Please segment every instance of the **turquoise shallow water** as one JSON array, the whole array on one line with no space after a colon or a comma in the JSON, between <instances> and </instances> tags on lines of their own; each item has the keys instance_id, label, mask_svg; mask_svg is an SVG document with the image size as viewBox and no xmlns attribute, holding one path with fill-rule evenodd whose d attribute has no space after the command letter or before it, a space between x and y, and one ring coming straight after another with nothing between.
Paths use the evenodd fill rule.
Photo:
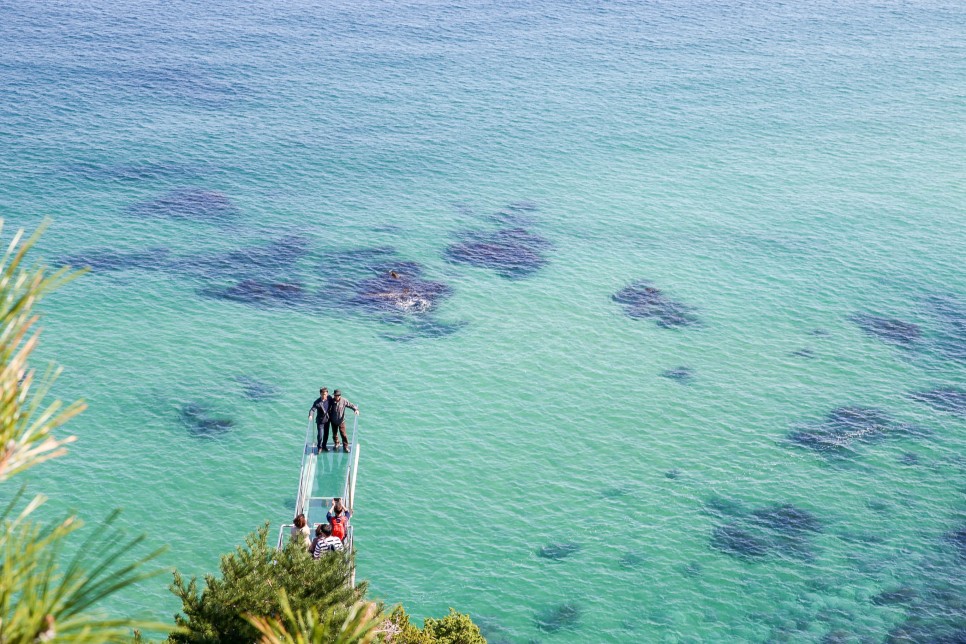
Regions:
<instances>
[{"instance_id":1,"label":"turquoise shallow water","mask_svg":"<svg viewBox=\"0 0 966 644\"><path fill-rule=\"evenodd\" d=\"M479 618L491 641L880 641L903 632L922 642L965 631L964 416L909 397L937 387L966 388L966 200L965 8L958 2L885 3L596 3L324 4L0 3L0 214L26 228L53 217L41 251L51 262L105 248L151 252L138 268L95 271L48 300L42 355L66 366L58 395L86 398L91 408L71 427L81 438L68 457L33 471L34 486L91 521L122 505L126 527L172 547L162 563L199 575L260 522L290 519L306 412L320 383L341 388L360 406L364 446L356 523L360 571L375 595L425 617L454 606ZM451 290L432 313L394 323L368 310L344 307L333 285L366 273L355 249L390 246ZM446 259L461 230L493 230L492 214L525 201L526 229L550 242L545 265L521 279ZM326 306L307 296L293 305L263 306L204 295L240 280L212 256L271 244L283 236L299 236L293 262L257 271L257 279L331 289ZM884 441L855 441L845 457L794 445L788 434L849 405L880 409L891 418ZM690 307L699 324L670 328L628 314L611 296L640 279ZM179 607L162 583L145 583L111 605L166 619ZM916 323L920 335L902 342L865 332L855 316L864 314ZM235 422L230 430L200 437L184 423L184 406L193 402ZM239 377L256 378L278 393L263 400L246 399ZM810 522L767 511L791 503ZM399 341L422 319L438 330ZM690 381L661 377L678 366L691 369ZM225 216L207 220L199 202ZM560 543L555 560L540 551Z\"/></svg>"}]
</instances>

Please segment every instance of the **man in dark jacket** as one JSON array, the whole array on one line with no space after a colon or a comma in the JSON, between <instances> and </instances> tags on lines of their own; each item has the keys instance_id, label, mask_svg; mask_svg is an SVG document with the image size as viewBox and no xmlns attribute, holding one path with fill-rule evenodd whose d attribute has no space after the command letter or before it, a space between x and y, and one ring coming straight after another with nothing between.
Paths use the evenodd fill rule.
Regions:
<instances>
[{"instance_id":1,"label":"man in dark jacket","mask_svg":"<svg viewBox=\"0 0 966 644\"><path fill-rule=\"evenodd\" d=\"M358 407L342 397L340 390L336 389L333 393L333 396L329 403L328 409L330 421L333 428L333 435L335 443L335 449L339 450L339 437L336 433L336 428L338 428L344 447L344 452L350 452L350 448L346 432L344 414L347 407L353 410L356 415L360 413Z\"/></svg>"},{"instance_id":2,"label":"man in dark jacket","mask_svg":"<svg viewBox=\"0 0 966 644\"><path fill-rule=\"evenodd\" d=\"M310 410L309 419L312 419L314 412L317 429L317 447L318 451L328 451L327 444L330 425L332 427L333 433L333 439L336 444L336 448L338 448L338 439L335 431L335 427L331 422L330 408L333 399L329 397L327 388L320 388L320 397L315 400Z\"/></svg>"}]
</instances>

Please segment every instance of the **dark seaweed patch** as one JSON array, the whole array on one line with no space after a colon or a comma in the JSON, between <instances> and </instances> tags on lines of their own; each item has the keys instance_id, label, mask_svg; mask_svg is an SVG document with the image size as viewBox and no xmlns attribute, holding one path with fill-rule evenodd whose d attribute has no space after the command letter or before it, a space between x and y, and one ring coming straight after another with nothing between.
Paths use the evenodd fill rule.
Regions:
<instances>
[{"instance_id":1,"label":"dark seaweed patch","mask_svg":"<svg viewBox=\"0 0 966 644\"><path fill-rule=\"evenodd\" d=\"M605 489L601 492L601 496L605 498L617 498L629 495L632 491L631 487L623 486L618 486Z\"/></svg>"},{"instance_id":2,"label":"dark seaweed patch","mask_svg":"<svg viewBox=\"0 0 966 644\"><path fill-rule=\"evenodd\" d=\"M789 440L797 445L829 454L844 455L852 452L854 443L875 443L887 437L907 435L920 436L927 434L925 430L916 426L893 421L886 412L878 409L858 406L848 406L832 409L821 422L799 425L789 433Z\"/></svg>"},{"instance_id":3,"label":"dark seaweed patch","mask_svg":"<svg viewBox=\"0 0 966 644\"><path fill-rule=\"evenodd\" d=\"M788 534L794 534L802 532L818 532L822 531L822 525L818 519L808 511L787 503L785 504L776 504L755 510L751 513L757 523L769 529Z\"/></svg>"},{"instance_id":4,"label":"dark seaweed patch","mask_svg":"<svg viewBox=\"0 0 966 644\"><path fill-rule=\"evenodd\" d=\"M681 470L675 468L670 470L669 470L664 473L665 478L672 480L675 480L680 478L682 474Z\"/></svg>"},{"instance_id":5,"label":"dark seaweed patch","mask_svg":"<svg viewBox=\"0 0 966 644\"><path fill-rule=\"evenodd\" d=\"M256 401L266 400L276 398L280 392L278 387L250 376L241 375L236 377L235 380L241 387L243 396L249 400Z\"/></svg>"},{"instance_id":6,"label":"dark seaweed patch","mask_svg":"<svg viewBox=\"0 0 966 644\"><path fill-rule=\"evenodd\" d=\"M695 376L694 370L686 366L680 366L675 368L662 371L660 375L665 378L670 379L685 385L690 384L693 380Z\"/></svg>"},{"instance_id":7,"label":"dark seaweed patch","mask_svg":"<svg viewBox=\"0 0 966 644\"><path fill-rule=\"evenodd\" d=\"M621 568L628 569L634 569L642 567L646 562L646 558L640 551L624 551L618 559L618 564Z\"/></svg>"},{"instance_id":8,"label":"dark seaweed patch","mask_svg":"<svg viewBox=\"0 0 966 644\"><path fill-rule=\"evenodd\" d=\"M682 574L687 577L696 577L700 575L703 570L703 566L698 562L690 562L683 565L679 569Z\"/></svg>"},{"instance_id":9,"label":"dark seaweed patch","mask_svg":"<svg viewBox=\"0 0 966 644\"><path fill-rule=\"evenodd\" d=\"M876 605L883 606L911 603L917 599L918 594L915 589L908 586L900 586L891 589L885 590L872 597L871 602Z\"/></svg>"},{"instance_id":10,"label":"dark seaweed patch","mask_svg":"<svg viewBox=\"0 0 966 644\"><path fill-rule=\"evenodd\" d=\"M131 214L148 217L157 217L212 222L220 222L236 218L241 213L225 194L214 190L199 188L183 188L170 191L154 199L133 205L129 210Z\"/></svg>"},{"instance_id":11,"label":"dark seaweed patch","mask_svg":"<svg viewBox=\"0 0 966 644\"><path fill-rule=\"evenodd\" d=\"M162 269L168 266L170 261L170 251L162 247L155 247L139 251L121 251L105 248L88 250L61 258L57 263L77 267L89 267L95 272L103 272L120 271L136 269Z\"/></svg>"},{"instance_id":12,"label":"dark seaweed patch","mask_svg":"<svg viewBox=\"0 0 966 644\"><path fill-rule=\"evenodd\" d=\"M934 618L915 615L907 619L901 624L890 631L884 641L887 644L966 644L966 625L962 617Z\"/></svg>"},{"instance_id":13,"label":"dark seaweed patch","mask_svg":"<svg viewBox=\"0 0 966 644\"><path fill-rule=\"evenodd\" d=\"M465 325L461 322L451 323L436 319L433 314L438 304L452 295L453 289L447 284L422 278L423 268L421 264L401 258L392 246L358 249L327 255L319 267L329 280L316 299L322 307L333 309L344 309L376 315L383 322L403 327L403 332L383 335L387 340L400 341L441 337L454 333Z\"/></svg>"},{"instance_id":14,"label":"dark seaweed patch","mask_svg":"<svg viewBox=\"0 0 966 644\"><path fill-rule=\"evenodd\" d=\"M552 247L549 241L521 227L499 228L494 231L468 231L461 234L461 241L451 244L445 249L445 256L449 261L491 269L506 279L518 279L528 277L544 266L548 262L545 253Z\"/></svg>"},{"instance_id":15,"label":"dark seaweed patch","mask_svg":"<svg viewBox=\"0 0 966 644\"><path fill-rule=\"evenodd\" d=\"M414 314L427 313L433 310L439 300L452 294L452 290L448 285L438 282L420 279L417 271L413 271L411 267L401 267L390 269L375 277L364 280L358 284L349 304L374 312L394 314Z\"/></svg>"},{"instance_id":16,"label":"dark seaweed patch","mask_svg":"<svg viewBox=\"0 0 966 644\"><path fill-rule=\"evenodd\" d=\"M962 415L966 415L966 391L953 387L939 387L930 390L911 393L910 396L912 399L928 405L937 410L954 414Z\"/></svg>"},{"instance_id":17,"label":"dark seaweed patch","mask_svg":"<svg viewBox=\"0 0 966 644\"><path fill-rule=\"evenodd\" d=\"M273 282L254 279L245 279L229 286L212 286L201 289L200 294L212 298L263 306L293 306L305 300L306 293L303 285L296 282Z\"/></svg>"},{"instance_id":18,"label":"dark seaweed patch","mask_svg":"<svg viewBox=\"0 0 966 644\"><path fill-rule=\"evenodd\" d=\"M190 434L199 437L215 437L225 434L235 426L235 422L231 418L217 415L211 406L200 402L190 402L182 405L179 409L179 417L182 423L188 430Z\"/></svg>"},{"instance_id":19,"label":"dark seaweed patch","mask_svg":"<svg viewBox=\"0 0 966 644\"><path fill-rule=\"evenodd\" d=\"M731 555L751 559L764 557L771 553L771 543L761 535L735 524L725 524L714 528L711 540L711 547Z\"/></svg>"},{"instance_id":20,"label":"dark seaweed patch","mask_svg":"<svg viewBox=\"0 0 966 644\"><path fill-rule=\"evenodd\" d=\"M762 559L769 556L790 557L801 559L811 559L813 555L812 536L823 529L821 522L808 511L788 503L770 505L750 510L742 508L729 508L727 515L719 512L719 516L729 516L729 520L714 527L710 541L710 547L732 556L748 560Z\"/></svg>"},{"instance_id":21,"label":"dark seaweed patch","mask_svg":"<svg viewBox=\"0 0 966 644\"><path fill-rule=\"evenodd\" d=\"M920 464L920 459L918 455L914 453L910 452L905 452L897 459L900 464L907 466L914 466Z\"/></svg>"},{"instance_id":22,"label":"dark seaweed patch","mask_svg":"<svg viewBox=\"0 0 966 644\"><path fill-rule=\"evenodd\" d=\"M850 319L860 327L866 334L894 344L903 345L910 345L919 341L922 335L921 329L918 325L893 318L889 318L863 313L853 315Z\"/></svg>"},{"instance_id":23,"label":"dark seaweed patch","mask_svg":"<svg viewBox=\"0 0 966 644\"><path fill-rule=\"evenodd\" d=\"M550 633L565 629L575 628L578 625L582 612L579 606L574 603L565 603L558 605L549 607L539 613L536 617L536 624L539 629Z\"/></svg>"},{"instance_id":24,"label":"dark seaweed patch","mask_svg":"<svg viewBox=\"0 0 966 644\"><path fill-rule=\"evenodd\" d=\"M685 304L673 300L649 281L643 280L627 286L612 296L612 300L624 306L625 312L628 316L637 319L655 319L658 326L665 328L692 326L699 322L693 308Z\"/></svg>"},{"instance_id":25,"label":"dark seaweed patch","mask_svg":"<svg viewBox=\"0 0 966 644\"><path fill-rule=\"evenodd\" d=\"M311 245L308 239L297 235L290 235L277 238L264 244L240 248L232 251L189 257L180 260L177 265L178 269L208 279L236 279L257 278L274 281L288 281L278 278L287 276Z\"/></svg>"},{"instance_id":26,"label":"dark seaweed patch","mask_svg":"<svg viewBox=\"0 0 966 644\"><path fill-rule=\"evenodd\" d=\"M707 513L719 517L740 516L746 514L747 510L745 506L739 502L729 498L717 495L713 495L705 503L704 508Z\"/></svg>"},{"instance_id":27,"label":"dark seaweed patch","mask_svg":"<svg viewBox=\"0 0 966 644\"><path fill-rule=\"evenodd\" d=\"M577 553L581 550L580 544L571 542L565 543L552 543L542 547L537 552L538 556L548 559L555 560L561 560L571 556Z\"/></svg>"},{"instance_id":28,"label":"dark seaweed patch","mask_svg":"<svg viewBox=\"0 0 966 644\"><path fill-rule=\"evenodd\" d=\"M952 546L961 559L966 560L966 524L963 524L958 528L945 534L944 537L944 541Z\"/></svg>"}]
</instances>

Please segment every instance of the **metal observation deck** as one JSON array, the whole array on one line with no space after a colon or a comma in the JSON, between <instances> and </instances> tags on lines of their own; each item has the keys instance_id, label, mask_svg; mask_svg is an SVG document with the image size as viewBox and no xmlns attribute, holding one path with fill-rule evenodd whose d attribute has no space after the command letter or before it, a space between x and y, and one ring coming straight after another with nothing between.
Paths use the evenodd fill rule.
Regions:
<instances>
[{"instance_id":1,"label":"metal observation deck","mask_svg":"<svg viewBox=\"0 0 966 644\"><path fill-rule=\"evenodd\" d=\"M360 444L358 440L358 415L352 414L352 427L349 433L351 453L347 454L341 451L318 452L316 445L317 440L315 422L309 419L303 451L294 515L304 514L313 534L316 526L327 522L326 515L335 498L341 498L344 505L351 513L354 509L355 490L360 454ZM293 524L280 525L277 546L280 550L290 537ZM354 540L354 529L350 520L344 543L346 550L351 551Z\"/></svg>"}]
</instances>

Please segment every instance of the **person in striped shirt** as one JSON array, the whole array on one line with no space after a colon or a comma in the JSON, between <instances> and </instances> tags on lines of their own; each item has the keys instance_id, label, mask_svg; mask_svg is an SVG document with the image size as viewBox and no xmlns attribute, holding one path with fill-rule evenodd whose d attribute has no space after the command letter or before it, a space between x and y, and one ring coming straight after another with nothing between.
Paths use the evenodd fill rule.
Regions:
<instances>
[{"instance_id":1,"label":"person in striped shirt","mask_svg":"<svg viewBox=\"0 0 966 644\"><path fill-rule=\"evenodd\" d=\"M332 528L330 524L320 524L315 531L316 537L312 545L312 555L314 559L319 559L325 552L334 552L343 550L343 544L341 539L332 535Z\"/></svg>"}]
</instances>

